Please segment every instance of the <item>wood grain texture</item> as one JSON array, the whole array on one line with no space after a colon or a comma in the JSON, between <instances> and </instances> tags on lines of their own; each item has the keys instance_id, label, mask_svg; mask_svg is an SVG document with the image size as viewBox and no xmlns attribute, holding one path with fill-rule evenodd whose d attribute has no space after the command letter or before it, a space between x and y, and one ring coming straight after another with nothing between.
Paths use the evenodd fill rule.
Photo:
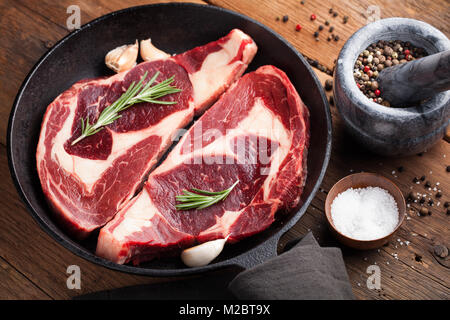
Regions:
<instances>
[{"instance_id":1,"label":"wood grain texture","mask_svg":"<svg viewBox=\"0 0 450 320\"><path fill-rule=\"evenodd\" d=\"M443 203L449 199L450 178L444 167L450 164L450 146L448 142L442 141L423 155L403 158L383 158L366 152L347 135L335 107L331 107L333 119L333 152L328 170L320 190L303 218L280 240L280 250L289 241L302 236L311 230L322 245L342 247L346 264L355 295L360 299L450 299L450 270L438 263L432 253L434 244L440 243L449 246L449 216L445 214ZM15 96L23 79L37 60L54 43L69 32L65 26L67 5L74 4L81 6L82 24L109 12L130 6L144 4L150 1L133 0L125 2L118 0L75 1L69 0L56 1L44 0L37 5L33 0L5 0L0 3L0 172L0 191L3 195L0 200L0 298L38 299L66 299L80 294L132 285L176 280L172 278L156 278L135 276L109 270L86 261L74 255L57 243L39 228L25 208L18 196L9 175L5 149L7 119ZM340 48L348 36L366 22L368 4L377 4L382 8L381 16L405 16L421 19L434 25L449 35L449 7L446 1L401 1L402 5L389 0L359 1L318 1L306 0L304 7L297 1L210 0L211 3L241 12L256 19L277 31L294 45L301 53L331 68ZM403 225L388 245L378 250L358 251L343 247L333 238L326 225L324 210L324 204L327 193L336 181L350 173L362 171L380 173L397 184L405 196L409 191L425 192L423 184L417 185L411 182L415 176L425 175L432 184L439 182L443 193L439 207L435 201L431 216L417 216L420 205L413 203ZM80 266L82 274L81 290L69 290L66 286L66 268L73 263ZM319 43L311 35L324 20L328 18L342 39L337 42L326 42L327 29L322 31ZM368 266L376 263L381 268L381 290L369 290L366 285ZM275 21L276 16L281 16L287 13L290 17L288 22ZM322 83L331 77L322 72L315 70ZM340 15L335 18L329 17L328 10L332 6ZM302 23L302 32L294 32L296 23ZM316 13L317 19L314 23L309 20L310 13ZM341 23L344 14L351 18L345 25ZM404 166L404 172L397 172L400 166Z\"/></svg>"},{"instance_id":2,"label":"wood grain texture","mask_svg":"<svg viewBox=\"0 0 450 320\"><path fill-rule=\"evenodd\" d=\"M66 29L66 21L69 15L66 12L67 8L72 5L76 5L80 8L82 25L96 18L111 12L134 6L171 2L190 2L194 3L205 4L205 2L200 0L173 0L169 1L159 0L133 0L129 1L117 0L98 0L94 1L72 0L61 0L57 1L47 0L43 0L39 1L39 5L36 5L36 1L32 0L18 0L21 4L44 18Z\"/></svg>"},{"instance_id":3,"label":"wood grain texture","mask_svg":"<svg viewBox=\"0 0 450 320\"><path fill-rule=\"evenodd\" d=\"M25 276L21 274L6 261L0 257L0 300L32 299L47 300L51 298L40 289L32 282L25 277Z\"/></svg>"},{"instance_id":4,"label":"wood grain texture","mask_svg":"<svg viewBox=\"0 0 450 320\"><path fill-rule=\"evenodd\" d=\"M345 42L353 33L373 19L378 9L380 18L397 17L404 17L422 20L438 28L448 36L450 35L450 7L447 0L404 0L400 1L382 0L335 1L331 0L305 0L303 5L298 0L286 0L282 1L264 0L255 1L249 0L207 0L212 4L242 13L263 23L283 36L299 50L306 57L317 60L331 70L341 48ZM338 41L327 41L327 37L331 34L328 29L331 25L335 28L332 33L340 36ZM313 35L318 30L320 24L325 27L320 33L318 42ZM339 15L335 18L329 12L330 7ZM295 28L298 23L302 26L301 32L296 32ZM284 23L281 18L288 14L289 20ZM344 25L343 16L349 16L348 22ZM311 21L310 16L316 14L316 20ZM326 20L330 21L330 26L324 24ZM277 16L280 20L276 20Z\"/></svg>"}]
</instances>

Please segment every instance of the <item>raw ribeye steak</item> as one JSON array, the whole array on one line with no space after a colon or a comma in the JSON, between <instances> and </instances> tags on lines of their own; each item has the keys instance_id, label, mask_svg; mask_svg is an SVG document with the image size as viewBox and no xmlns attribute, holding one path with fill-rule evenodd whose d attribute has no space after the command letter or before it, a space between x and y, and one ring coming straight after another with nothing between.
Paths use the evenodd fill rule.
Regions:
<instances>
[{"instance_id":1,"label":"raw ribeye steak","mask_svg":"<svg viewBox=\"0 0 450 320\"><path fill-rule=\"evenodd\" d=\"M252 39L241 31L234 29L226 36L218 40L167 59L145 62L139 64L131 70L106 78L79 81L55 99L48 107L43 120L37 151L37 168L43 190L59 221L76 237L83 238L112 219L119 209L131 199L142 184L144 178L171 144L177 130L191 122L195 113L200 113L212 104L223 92L230 85L241 76L256 53L256 46ZM73 145L70 143L81 134L81 119L89 118L91 124L95 122L102 110L120 97L133 81L137 82L147 71L149 80L158 70L160 73L155 84L174 75L175 79L173 85L183 90L181 92L163 97L162 99L176 101L174 105L165 105L146 103L137 104L121 113L122 117L96 134L88 137Z\"/></svg>"},{"instance_id":2,"label":"raw ribeye steak","mask_svg":"<svg viewBox=\"0 0 450 320\"><path fill-rule=\"evenodd\" d=\"M100 230L96 254L120 264L131 261L136 264L170 252L174 252L198 242L203 242L229 236L228 241L234 242L262 231L273 223L275 214L280 209L289 209L297 206L306 178L306 158L309 139L309 112L285 73L273 66L263 66L256 71L245 75L230 88L188 131L160 166L151 173L141 192L134 198L106 225ZM210 191L220 191L228 188L239 179L238 183L225 200L204 209L180 211L175 208L177 195L181 195L183 189L190 190L194 188Z\"/></svg>"}]
</instances>

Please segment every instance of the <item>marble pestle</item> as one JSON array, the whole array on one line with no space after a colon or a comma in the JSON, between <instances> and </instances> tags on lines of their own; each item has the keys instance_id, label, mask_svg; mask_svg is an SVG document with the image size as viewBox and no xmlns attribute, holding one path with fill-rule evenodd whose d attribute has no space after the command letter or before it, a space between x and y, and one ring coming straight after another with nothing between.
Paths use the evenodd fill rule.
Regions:
<instances>
[{"instance_id":1,"label":"marble pestle","mask_svg":"<svg viewBox=\"0 0 450 320\"><path fill-rule=\"evenodd\" d=\"M450 50L446 50L438 53L391 67L385 69L381 71L377 79L378 81L382 97L390 102L391 106L407 106L411 104L431 97L442 91L450 90Z\"/></svg>"}]
</instances>

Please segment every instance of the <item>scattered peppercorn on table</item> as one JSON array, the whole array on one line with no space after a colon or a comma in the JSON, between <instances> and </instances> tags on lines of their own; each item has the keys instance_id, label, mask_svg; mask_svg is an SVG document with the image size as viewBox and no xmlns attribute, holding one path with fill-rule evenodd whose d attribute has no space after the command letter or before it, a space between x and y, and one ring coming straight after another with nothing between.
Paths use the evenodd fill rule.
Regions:
<instances>
[{"instance_id":1,"label":"scattered peppercorn on table","mask_svg":"<svg viewBox=\"0 0 450 320\"><path fill-rule=\"evenodd\" d=\"M333 150L327 173L320 189L304 216L279 242L280 250L289 241L302 236L311 230L322 246L340 246L327 229L324 205L327 192L339 179L351 173L363 171L380 173L398 185L408 202L407 216L402 226L388 245L377 250L357 251L342 247L346 265L355 296L359 299L450 299L450 277L448 251L450 235L449 224L450 178L450 143L444 139L431 149L421 154L403 158L383 158L360 149L347 135L335 107L330 105L333 121ZM57 1L5 0L0 3L2 35L5 39L0 44L0 79L1 83L0 132L0 188L3 195L0 200L0 299L65 299L85 293L133 285L175 280L171 278L153 278L130 275L112 271L86 261L65 249L47 235L34 221L19 198L9 174L6 151L6 132L8 115L20 85L31 68L50 47L69 32L66 26L68 6L75 4L80 7L82 24L107 13L131 6L164 1L133 0ZM244 0L209 0L205 2L199 0L194 2L227 8L249 16L268 26L286 38L312 65L323 85L329 89L334 62L345 41L360 27L375 19L395 16L408 17L425 21L450 36L449 8L446 0L407 1L371 0L353 1L311 0L300 1ZM71 264L80 266L82 273L82 285L80 290L69 290L66 285L67 269ZM381 289L369 289L366 282L371 273L367 271L370 265L379 265L381 273ZM378 97L375 83L368 93ZM327 94L330 99L333 91L328 90Z\"/></svg>"}]
</instances>

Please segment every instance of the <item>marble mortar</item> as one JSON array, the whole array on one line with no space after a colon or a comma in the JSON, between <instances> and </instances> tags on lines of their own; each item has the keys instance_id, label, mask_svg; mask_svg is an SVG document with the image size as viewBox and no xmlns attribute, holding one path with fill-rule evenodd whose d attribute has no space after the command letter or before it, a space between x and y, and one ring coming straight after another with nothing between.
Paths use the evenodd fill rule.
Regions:
<instances>
[{"instance_id":1,"label":"marble mortar","mask_svg":"<svg viewBox=\"0 0 450 320\"><path fill-rule=\"evenodd\" d=\"M335 101L341 117L344 121L347 129L354 138L368 149L378 154L389 156L398 156L414 154L425 151L442 138L450 121L450 90L442 92L416 105L405 108L398 108L386 107L374 102L363 94L357 86L353 76L354 65L360 53L371 44L380 40L394 40L409 41L412 45L423 48L430 54L450 49L450 41L442 32L428 24L418 20L403 18L386 18L369 24L360 29L350 37L341 50L335 66L333 91Z\"/></svg>"}]
</instances>

